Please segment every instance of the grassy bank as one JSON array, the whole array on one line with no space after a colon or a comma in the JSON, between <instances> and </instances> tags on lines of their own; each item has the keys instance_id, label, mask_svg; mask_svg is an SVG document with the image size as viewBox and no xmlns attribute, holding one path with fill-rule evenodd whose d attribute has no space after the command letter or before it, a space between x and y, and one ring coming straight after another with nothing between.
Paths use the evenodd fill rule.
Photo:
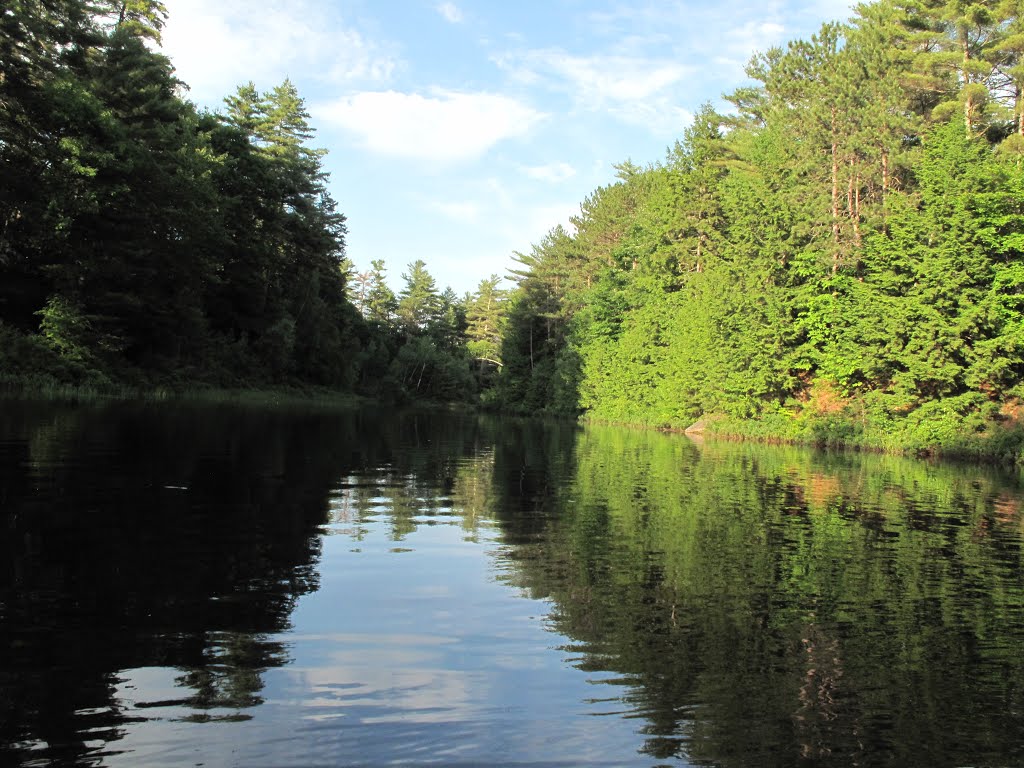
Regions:
<instances>
[{"instance_id":1,"label":"grassy bank","mask_svg":"<svg viewBox=\"0 0 1024 768\"><path fill-rule=\"evenodd\" d=\"M861 450L921 457L945 457L1024 466L1024 401L1014 398L999 403L977 393L914 404L877 392L845 397L827 383L817 382L804 397L753 416L713 413L699 419L705 437ZM226 386L181 378L171 381L140 381L127 384L92 375L77 383L68 383L49 373L26 375L0 371L0 397L82 403L125 400L153 402L182 401L269 406L294 405L298 406L351 407L377 403L367 397L322 387L289 385ZM688 418L602 419L584 415L586 421L683 432L694 423ZM441 403L419 402L415 405L444 407Z\"/></svg>"},{"instance_id":2,"label":"grassy bank","mask_svg":"<svg viewBox=\"0 0 1024 768\"><path fill-rule=\"evenodd\" d=\"M1024 401L1016 398L996 402L977 392L921 403L912 403L889 394L874 392L852 396L842 395L826 382L817 382L804 396L755 415L727 414L706 414L696 421L685 416L665 418L663 414L652 414L651 418L605 419L584 415L585 421L682 432L694 427L704 435L710 437L833 448L865 450L891 454L924 457L945 457L1024 466Z\"/></svg>"},{"instance_id":3,"label":"grassy bank","mask_svg":"<svg viewBox=\"0 0 1024 768\"><path fill-rule=\"evenodd\" d=\"M916 456L938 456L1010 464L1024 465L1024 409L1020 401L994 402L975 394L927 402L916 407L890 401L883 395L871 394L850 398L838 398L829 393L815 393L809 400L752 418L723 417L709 420L704 434L716 436L827 447L840 447Z\"/></svg>"},{"instance_id":4,"label":"grassy bank","mask_svg":"<svg viewBox=\"0 0 1024 768\"><path fill-rule=\"evenodd\" d=\"M273 378L248 359L239 359L236 365L213 364L206 366L184 363L147 368L133 366L114 355L101 359L90 354L63 353L39 333L22 333L0 322L0 397L73 402L94 402L118 400L153 401L180 400L258 404L310 403L334 406L348 406L364 402L358 395L324 386L303 383L296 377L283 373Z\"/></svg>"},{"instance_id":5,"label":"grassy bank","mask_svg":"<svg viewBox=\"0 0 1024 768\"><path fill-rule=\"evenodd\" d=\"M327 407L352 407L370 402L358 395L315 387L287 387L223 388L211 386L123 385L111 383L68 384L44 377L36 379L0 379L0 398L42 400L83 403L126 400L151 402L180 401L255 405L313 405Z\"/></svg>"}]
</instances>

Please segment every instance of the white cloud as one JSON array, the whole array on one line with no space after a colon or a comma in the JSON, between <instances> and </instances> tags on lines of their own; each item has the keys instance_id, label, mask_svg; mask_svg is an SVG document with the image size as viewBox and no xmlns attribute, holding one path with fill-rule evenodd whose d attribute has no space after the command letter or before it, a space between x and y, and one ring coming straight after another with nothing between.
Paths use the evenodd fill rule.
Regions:
<instances>
[{"instance_id":1,"label":"white cloud","mask_svg":"<svg viewBox=\"0 0 1024 768\"><path fill-rule=\"evenodd\" d=\"M444 162L477 158L503 140L523 136L545 116L525 104L510 97L495 94L448 91L437 89L430 96L392 91L361 92L311 110L321 119L337 125L359 136L365 148L382 154Z\"/></svg>"},{"instance_id":2,"label":"white cloud","mask_svg":"<svg viewBox=\"0 0 1024 768\"><path fill-rule=\"evenodd\" d=\"M700 49L704 55L709 56L718 80L724 84L737 84L747 79L745 68L755 54L763 52L774 46L783 45L791 38L792 34L785 26L772 18L750 19L742 24L732 25L721 25L718 37L712 40L706 40Z\"/></svg>"},{"instance_id":3,"label":"white cloud","mask_svg":"<svg viewBox=\"0 0 1024 768\"><path fill-rule=\"evenodd\" d=\"M786 40L786 30L784 26L774 21L749 21L742 26L730 29L727 34L729 52L742 55L748 57L758 51L764 51L773 46L778 45Z\"/></svg>"},{"instance_id":4,"label":"white cloud","mask_svg":"<svg viewBox=\"0 0 1024 768\"><path fill-rule=\"evenodd\" d=\"M850 0L812 0L801 9L803 13L813 18L819 18L823 20L840 21L847 21L852 15L852 9L855 3Z\"/></svg>"},{"instance_id":5,"label":"white cloud","mask_svg":"<svg viewBox=\"0 0 1024 768\"><path fill-rule=\"evenodd\" d=\"M722 83L724 90L745 78L744 68L753 54L798 38L807 38L817 30L823 21L846 20L851 14L852 0L723 0L713 3L696 3L691 0L632 0L632 2L611 2L608 7L587 14L593 31L603 37L615 53L641 55L669 48L675 60L699 64L703 80ZM623 30L629 30L632 37L623 35Z\"/></svg>"},{"instance_id":6,"label":"white cloud","mask_svg":"<svg viewBox=\"0 0 1024 768\"><path fill-rule=\"evenodd\" d=\"M694 115L692 111L678 106L665 96L659 99L626 105L611 110L612 114L625 123L644 127L651 133L668 139L681 136L685 128L692 124Z\"/></svg>"},{"instance_id":7,"label":"white cloud","mask_svg":"<svg viewBox=\"0 0 1024 768\"><path fill-rule=\"evenodd\" d=\"M579 203L574 201L558 203L532 203L519 199L502 202L497 199L489 200L481 207L479 219L470 223L480 235L476 239L459 238L445 247L424 257L439 285L451 285L459 293L474 290L482 277L492 274L507 278L507 270L522 267L512 260L514 251L529 252L532 244L540 242L554 227L560 224L572 232L570 217L579 214Z\"/></svg>"},{"instance_id":8,"label":"white cloud","mask_svg":"<svg viewBox=\"0 0 1024 768\"><path fill-rule=\"evenodd\" d=\"M531 51L498 58L497 63L509 70L519 82L533 83L544 77L557 83L579 102L599 109L610 102L636 102L651 98L681 81L692 70L676 61L627 56L575 56L557 49Z\"/></svg>"},{"instance_id":9,"label":"white cloud","mask_svg":"<svg viewBox=\"0 0 1024 768\"><path fill-rule=\"evenodd\" d=\"M470 201L442 201L432 200L427 202L427 208L436 212L452 220L464 223L477 221L480 215L481 207L478 202Z\"/></svg>"},{"instance_id":10,"label":"white cloud","mask_svg":"<svg viewBox=\"0 0 1024 768\"><path fill-rule=\"evenodd\" d=\"M556 183L567 180L576 175L576 171L570 164L563 162L558 162L544 165L523 167L523 172L530 178L541 181Z\"/></svg>"},{"instance_id":11,"label":"white cloud","mask_svg":"<svg viewBox=\"0 0 1024 768\"><path fill-rule=\"evenodd\" d=\"M163 52L171 58L179 77L191 87L192 98L201 103L212 103L233 92L236 86L250 80L265 88L278 83L286 77L297 79L306 78L333 82L387 82L399 64L397 58L350 27L330 6L308 0L299 0L286 4L240 0L219 0L216 4L204 0L165 0L170 15L163 36Z\"/></svg>"},{"instance_id":12,"label":"white cloud","mask_svg":"<svg viewBox=\"0 0 1024 768\"><path fill-rule=\"evenodd\" d=\"M436 10L440 13L443 18L450 23L455 24L460 23L465 19L460 9L453 2L443 2L437 6Z\"/></svg>"},{"instance_id":13,"label":"white cloud","mask_svg":"<svg viewBox=\"0 0 1024 768\"><path fill-rule=\"evenodd\" d=\"M570 232L575 231L569 219L580 214L580 203L576 201L532 206L521 211L518 222L519 228L519 250L524 246L523 235L526 235L526 245L539 242L555 227L561 225Z\"/></svg>"},{"instance_id":14,"label":"white cloud","mask_svg":"<svg viewBox=\"0 0 1024 768\"><path fill-rule=\"evenodd\" d=\"M679 106L681 99L685 98L684 85L686 78L694 72L694 68L667 57L661 58L625 55L574 56L558 49L548 49L515 53L496 58L496 63L510 73L519 85L533 87L546 83L548 88L565 93L571 98L577 110L606 113L623 123L643 127L650 133L663 138L677 135L692 121L692 112Z\"/></svg>"}]
</instances>

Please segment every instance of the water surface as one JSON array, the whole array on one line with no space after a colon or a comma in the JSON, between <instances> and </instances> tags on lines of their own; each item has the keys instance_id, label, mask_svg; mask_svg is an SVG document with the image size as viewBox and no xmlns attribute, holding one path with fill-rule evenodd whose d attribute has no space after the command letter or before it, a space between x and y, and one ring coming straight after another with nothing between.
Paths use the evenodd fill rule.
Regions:
<instances>
[{"instance_id":1,"label":"water surface","mask_svg":"<svg viewBox=\"0 0 1024 768\"><path fill-rule=\"evenodd\" d=\"M549 765L894 766L1019 765L1024 763L1024 518L1019 477L983 468L736 444L695 445L685 437L470 415L162 405L58 406L0 403L0 762L16 765Z\"/></svg>"}]
</instances>

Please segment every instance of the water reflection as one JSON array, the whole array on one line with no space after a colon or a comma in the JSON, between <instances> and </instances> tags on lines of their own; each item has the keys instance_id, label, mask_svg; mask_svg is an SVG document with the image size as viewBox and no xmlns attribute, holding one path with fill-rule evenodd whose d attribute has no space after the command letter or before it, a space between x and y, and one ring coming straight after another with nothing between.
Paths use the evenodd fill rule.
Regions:
<instances>
[{"instance_id":1,"label":"water reflection","mask_svg":"<svg viewBox=\"0 0 1024 768\"><path fill-rule=\"evenodd\" d=\"M175 702L186 703L194 718L237 718L261 700L261 671L288 661L285 647L271 636L285 629L297 598L317 589L318 526L324 519L324 497L334 478L334 458L320 452L327 431L321 422L270 415L239 420L227 412L206 409L36 408L25 405L3 409L0 481L3 491L0 587L0 705L1 741L16 753L71 762L94 751L95 741L116 739L142 712L127 715L117 700L118 670L169 666L177 670ZM154 711L170 702L145 700L137 708ZM344 432L330 437L344 445Z\"/></svg>"},{"instance_id":2,"label":"water reflection","mask_svg":"<svg viewBox=\"0 0 1024 768\"><path fill-rule=\"evenodd\" d=\"M719 444L697 448L671 436L592 428L579 439L575 474L544 537L514 553L520 581L534 594L555 600L554 628L575 640L581 668L616 671L624 690L613 701L648 718L644 752L658 759L685 758L696 763L722 765L1009 765L1021 762L1024 727L1019 705L1024 678L1020 491L1016 481L997 472L871 456L822 456L802 451Z\"/></svg>"},{"instance_id":3,"label":"water reflection","mask_svg":"<svg viewBox=\"0 0 1024 768\"><path fill-rule=\"evenodd\" d=\"M360 764L430 762L764 766L821 765L1010 765L1024 762L1024 580L1019 480L994 471L885 458L727 444L696 445L679 436L453 414L256 410L187 406L33 407L0 406L0 762L19 764Z\"/></svg>"}]
</instances>

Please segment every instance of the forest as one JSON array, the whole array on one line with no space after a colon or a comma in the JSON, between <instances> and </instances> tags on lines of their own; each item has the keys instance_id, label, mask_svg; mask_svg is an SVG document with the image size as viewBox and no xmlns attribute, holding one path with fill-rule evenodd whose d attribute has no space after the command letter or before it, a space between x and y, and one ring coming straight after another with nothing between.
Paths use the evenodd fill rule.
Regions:
<instances>
[{"instance_id":1,"label":"forest","mask_svg":"<svg viewBox=\"0 0 1024 768\"><path fill-rule=\"evenodd\" d=\"M205 387L262 389L316 387L395 400L472 400L497 369L497 278L483 281L478 297L460 297L438 289L422 260L411 263L398 296L388 286L382 261L360 276L345 256L346 219L331 196L305 103L290 80L262 93L251 83L241 85L216 114L196 109L158 45L168 12L156 0L13 0L0 17L0 387L46 392L68 385L80 391L114 392Z\"/></svg>"},{"instance_id":2,"label":"forest","mask_svg":"<svg viewBox=\"0 0 1024 768\"><path fill-rule=\"evenodd\" d=\"M397 294L389 287L383 260L361 273L345 256L346 219L331 196L304 101L289 80L264 93L245 83L215 113L197 110L158 45L167 10L156 0L12 0L0 23L0 386L30 390L66 385L96 389L321 387L387 401L463 401L493 408L679 429L695 424L722 434L901 450L1020 456L1024 438L1024 24L1017 1L889 0L858 6L848 23L827 23L812 37L754 55L747 81L717 106L706 105L660 162L617 164L615 179L583 200L577 216L516 257L509 284L493 275L464 297L438 288L423 260L409 263Z\"/></svg>"}]
</instances>

